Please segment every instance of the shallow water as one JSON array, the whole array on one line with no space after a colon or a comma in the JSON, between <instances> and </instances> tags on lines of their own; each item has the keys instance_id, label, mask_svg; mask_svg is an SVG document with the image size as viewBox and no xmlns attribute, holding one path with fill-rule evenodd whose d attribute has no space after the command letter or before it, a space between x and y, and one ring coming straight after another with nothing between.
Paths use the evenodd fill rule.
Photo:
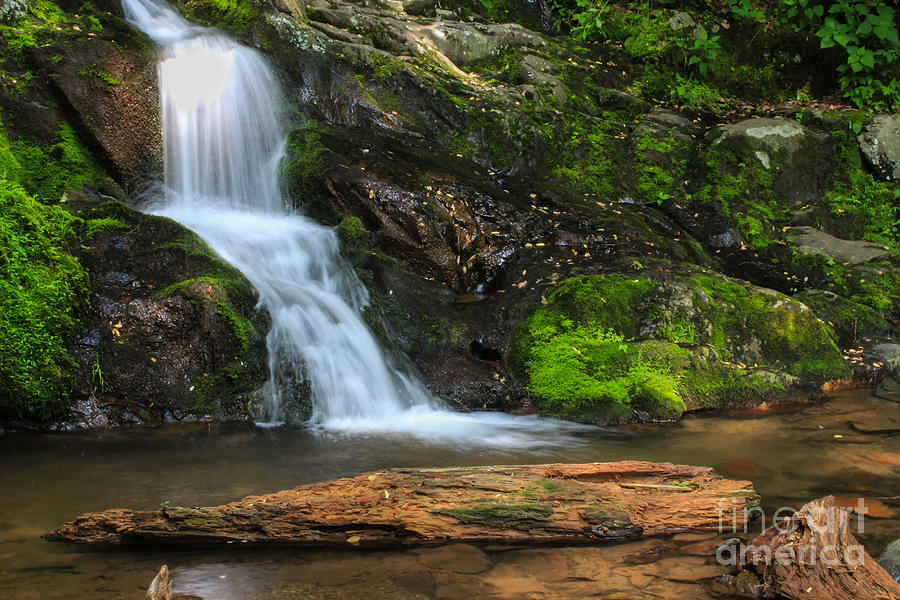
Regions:
<instances>
[{"instance_id":1,"label":"shallow water","mask_svg":"<svg viewBox=\"0 0 900 600\"><path fill-rule=\"evenodd\" d=\"M245 496L380 468L402 466L448 466L639 459L716 466L723 474L753 480L769 512L782 505L798 507L805 501L831 493L845 496L900 497L900 436L862 435L851 430L848 420L863 429L900 428L900 406L859 391L839 393L821 402L785 409L716 416L691 416L677 424L567 431L562 438L547 432L548 445L521 449L441 443L403 435L335 435L312 429L278 429L204 424L168 426L160 429L80 434L6 434L0 438L0 598L12 600L99 599L139 598L161 563L173 569L176 592L201 595L206 600L316 598L438 598L475 597L542 598L601 597L618 589L630 598L655 598L663 590L672 597L699 598L710 592L677 579L711 566L711 539L646 541L614 546L528 550L458 548L391 552L346 552L288 549L276 551L229 547L221 551L80 551L76 547L43 541L40 535L78 514L118 506L152 510L164 502L194 506L219 504ZM900 534L900 520L867 518L862 539L873 554ZM672 543L688 546L688 550L645 551Z\"/></svg>"}]
</instances>

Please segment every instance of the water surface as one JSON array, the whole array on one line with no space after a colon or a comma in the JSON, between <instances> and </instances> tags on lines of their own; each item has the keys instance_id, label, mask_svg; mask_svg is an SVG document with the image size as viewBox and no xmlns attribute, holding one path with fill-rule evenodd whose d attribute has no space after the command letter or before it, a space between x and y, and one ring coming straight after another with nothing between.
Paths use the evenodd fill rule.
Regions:
<instances>
[{"instance_id":1,"label":"water surface","mask_svg":"<svg viewBox=\"0 0 900 600\"><path fill-rule=\"evenodd\" d=\"M662 588L691 599L705 597L688 582L659 579L662 573L676 578L709 566L710 540L659 540L622 546L528 550L456 548L393 552L343 552L291 549L264 551L229 546L222 551L89 551L40 539L40 535L78 514L118 506L150 510L164 503L193 506L216 505L241 497L386 467L427 467L641 459L713 466L726 475L752 480L770 512L781 505L795 506L826 494L888 498L900 496L900 436L864 435L852 430L849 421L861 429L900 429L900 406L858 391L838 393L822 402L784 409L717 416L693 415L676 424L545 432L546 445L492 447L492 439L461 445L402 434L335 435L312 428L277 429L205 424L168 426L160 429L80 434L7 434L0 439L0 598L12 600L100 599L139 598L161 563L173 569L177 592L197 594L208 600L315 598L539 598L604 597L600 590L627 592L630 598L652 598ZM873 554L900 535L900 522L893 519L866 519L862 539ZM653 551L654 545L676 545L665 552Z\"/></svg>"}]
</instances>

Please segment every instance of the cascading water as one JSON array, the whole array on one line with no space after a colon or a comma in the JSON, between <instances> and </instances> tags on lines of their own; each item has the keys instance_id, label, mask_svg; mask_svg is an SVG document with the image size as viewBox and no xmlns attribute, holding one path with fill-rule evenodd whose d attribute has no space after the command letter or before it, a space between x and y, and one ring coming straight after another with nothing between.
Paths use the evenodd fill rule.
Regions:
<instances>
[{"instance_id":1,"label":"cascading water","mask_svg":"<svg viewBox=\"0 0 900 600\"><path fill-rule=\"evenodd\" d=\"M281 196L278 168L284 152L285 131L280 112L284 104L278 83L262 56L214 30L190 24L161 0L122 0L127 19L163 48L158 70L161 95L165 162L165 193L151 207L152 212L175 219L197 232L222 258L243 272L260 293L260 301L272 315L272 326L267 338L271 371L262 420L281 420L282 396L301 384L310 386L315 421L332 430L407 432L431 438L482 439L493 445L543 445L550 440L529 434L561 430L559 423L487 413L464 415L441 410L418 381L393 367L360 317L368 293L350 268L343 264L334 232L290 211Z\"/></svg>"}]
</instances>

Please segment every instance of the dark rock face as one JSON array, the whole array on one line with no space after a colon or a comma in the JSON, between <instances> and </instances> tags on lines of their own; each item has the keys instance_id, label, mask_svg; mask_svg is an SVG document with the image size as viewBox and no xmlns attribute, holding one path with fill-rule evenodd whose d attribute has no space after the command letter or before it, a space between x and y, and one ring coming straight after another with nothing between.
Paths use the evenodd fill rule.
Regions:
<instances>
[{"instance_id":1,"label":"dark rock face","mask_svg":"<svg viewBox=\"0 0 900 600\"><path fill-rule=\"evenodd\" d=\"M50 60L59 49L52 49L41 54L47 70L67 101L76 112L84 128L93 136L128 188L133 188L149 175L162 172L162 143L156 75L155 55L149 48L139 51L124 51L109 41L96 39L73 44L67 48L62 60L57 62Z\"/></svg>"},{"instance_id":2,"label":"dark rock face","mask_svg":"<svg viewBox=\"0 0 900 600\"><path fill-rule=\"evenodd\" d=\"M256 311L256 293L241 275L218 259L195 235L170 219L140 214L117 202L100 203L76 194L69 194L70 210L87 219L107 219L115 221L84 244L80 258L90 274L92 291L82 330L74 342L74 354L80 366L74 411L63 427L89 427L147 423L211 416L226 419L245 419L251 417L256 393L267 377L265 353L266 314Z\"/></svg>"}]
</instances>

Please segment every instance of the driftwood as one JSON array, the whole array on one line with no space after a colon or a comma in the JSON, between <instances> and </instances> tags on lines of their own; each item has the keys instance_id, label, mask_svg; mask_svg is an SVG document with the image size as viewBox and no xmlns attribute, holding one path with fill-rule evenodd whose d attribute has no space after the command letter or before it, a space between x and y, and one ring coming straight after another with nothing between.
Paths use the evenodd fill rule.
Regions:
<instances>
[{"instance_id":1,"label":"driftwood","mask_svg":"<svg viewBox=\"0 0 900 600\"><path fill-rule=\"evenodd\" d=\"M769 528L754 540L741 556L744 569L742 575L755 574L759 583L754 587L757 597L796 600L900 600L900 586L862 547L851 533L852 526L846 512L835 505L834 498L830 496L807 504L791 518L790 522Z\"/></svg>"},{"instance_id":2,"label":"driftwood","mask_svg":"<svg viewBox=\"0 0 900 600\"><path fill-rule=\"evenodd\" d=\"M719 478L708 468L644 462L479 467L444 469L397 469L364 474L356 477L308 485L268 495L248 497L236 502L212 508L166 508L143 512L121 509L82 515L46 536L51 539L84 543L202 543L239 542L259 544L390 546L437 544L446 542L587 543L691 530L715 530L724 516L730 525L735 514L742 525L746 510L759 500L749 482Z\"/></svg>"}]
</instances>

